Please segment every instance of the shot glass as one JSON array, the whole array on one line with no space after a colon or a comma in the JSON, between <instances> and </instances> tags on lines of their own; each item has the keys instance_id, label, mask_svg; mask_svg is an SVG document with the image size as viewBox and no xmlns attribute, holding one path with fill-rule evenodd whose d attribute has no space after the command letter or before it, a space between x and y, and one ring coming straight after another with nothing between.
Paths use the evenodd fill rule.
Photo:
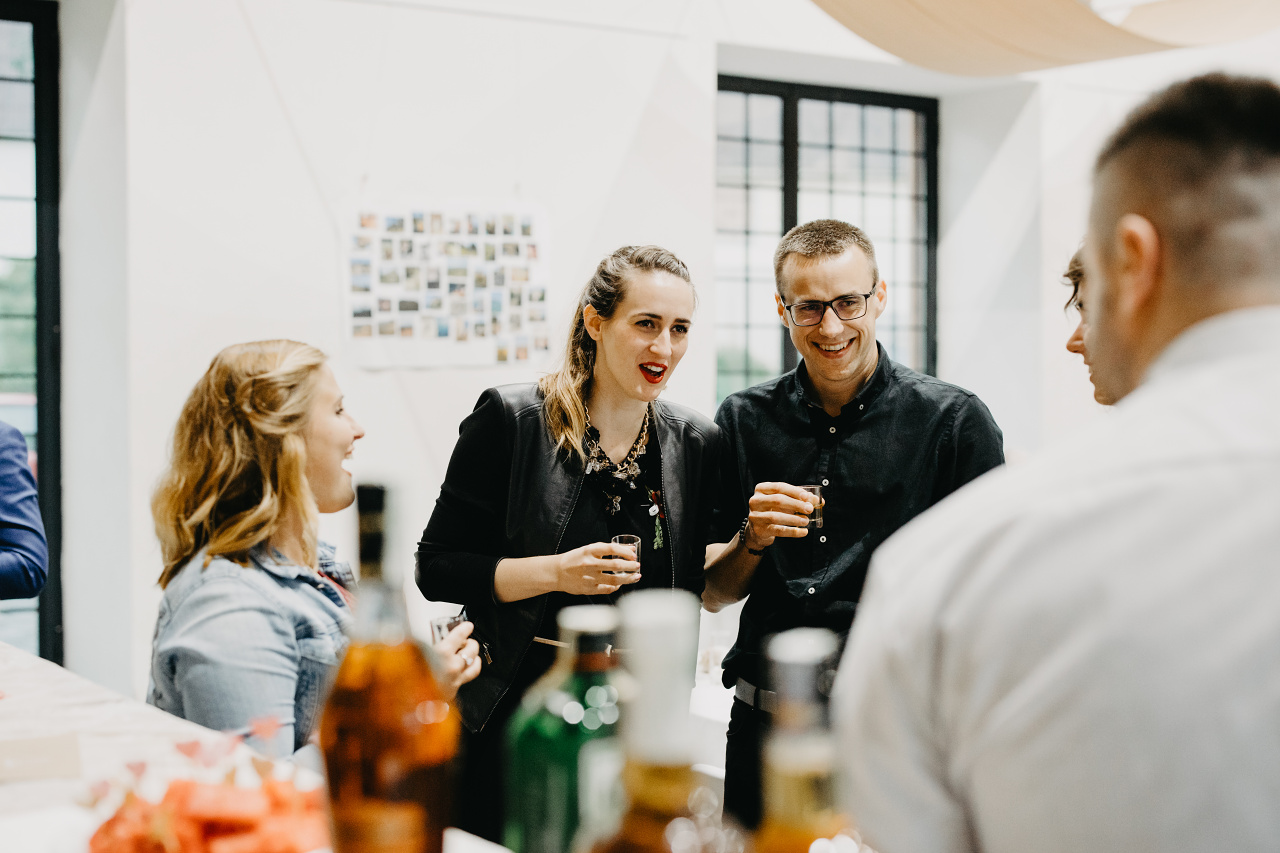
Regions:
<instances>
[{"instance_id":1,"label":"shot glass","mask_svg":"<svg viewBox=\"0 0 1280 853\"><path fill-rule=\"evenodd\" d=\"M819 485L803 485L799 487L807 492L811 493L815 498L813 511L809 518L809 522L807 526L810 529L821 529L823 526L823 508L825 505L825 500L822 496L822 487Z\"/></svg>"},{"instance_id":2,"label":"shot glass","mask_svg":"<svg viewBox=\"0 0 1280 853\"><path fill-rule=\"evenodd\" d=\"M441 641L459 624L467 620L465 608L456 615L435 617L430 620L430 624L433 644Z\"/></svg>"},{"instance_id":3,"label":"shot glass","mask_svg":"<svg viewBox=\"0 0 1280 853\"><path fill-rule=\"evenodd\" d=\"M635 554L634 562L640 562L640 545L641 541L639 536L630 534L622 534L613 537L611 541L616 544L632 547ZM607 555L605 559L622 559L615 555ZM625 574L625 572L606 572L606 574Z\"/></svg>"}]
</instances>

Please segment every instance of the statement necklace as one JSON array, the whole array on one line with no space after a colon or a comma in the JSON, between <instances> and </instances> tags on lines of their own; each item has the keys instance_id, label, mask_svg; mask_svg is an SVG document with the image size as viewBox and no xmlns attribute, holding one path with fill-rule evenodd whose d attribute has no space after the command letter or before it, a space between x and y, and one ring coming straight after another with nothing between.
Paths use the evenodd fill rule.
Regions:
<instances>
[{"instance_id":1,"label":"statement necklace","mask_svg":"<svg viewBox=\"0 0 1280 853\"><path fill-rule=\"evenodd\" d=\"M629 452L621 463L614 463L600 446L598 429L591 425L589 410L587 414L587 427L584 437L586 456L586 474L598 483L605 495L605 508L612 516L620 510L622 493L636 488L635 481L640 475L639 457L646 453L649 435L650 412L647 407L638 435Z\"/></svg>"}]
</instances>

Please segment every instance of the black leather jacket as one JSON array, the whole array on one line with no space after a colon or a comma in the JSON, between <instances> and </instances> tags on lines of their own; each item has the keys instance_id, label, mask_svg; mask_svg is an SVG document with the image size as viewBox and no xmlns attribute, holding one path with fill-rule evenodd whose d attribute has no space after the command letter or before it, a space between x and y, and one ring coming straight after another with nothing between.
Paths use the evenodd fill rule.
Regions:
<instances>
[{"instance_id":1,"label":"black leather jacket","mask_svg":"<svg viewBox=\"0 0 1280 853\"><path fill-rule=\"evenodd\" d=\"M417 550L417 584L427 599L465 604L485 660L478 678L460 688L457 703L464 723L471 732L479 732L510 685L543 619L547 595L509 603L498 603L493 593L494 571L501 558L560 554L564 531L575 509L584 482L584 467L575 453L555 450L543 417L542 394L535 384L494 387L483 393L471 415L464 420L437 503ZM680 586L699 592L720 457L720 431L712 421L685 407L657 400L653 405L652 429L660 450L663 493L674 573Z\"/></svg>"}]
</instances>

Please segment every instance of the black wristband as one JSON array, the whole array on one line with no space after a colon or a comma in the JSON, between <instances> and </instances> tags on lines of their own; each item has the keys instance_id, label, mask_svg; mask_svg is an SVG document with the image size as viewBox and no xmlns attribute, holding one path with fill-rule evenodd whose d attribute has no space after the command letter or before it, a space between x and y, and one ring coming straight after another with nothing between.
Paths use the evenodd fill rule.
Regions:
<instances>
[{"instance_id":1,"label":"black wristband","mask_svg":"<svg viewBox=\"0 0 1280 853\"><path fill-rule=\"evenodd\" d=\"M740 529L739 534L742 543L749 555L756 556L762 556L765 550L768 546L759 550L750 548L747 538L747 530L750 522L748 515L744 520Z\"/></svg>"}]
</instances>

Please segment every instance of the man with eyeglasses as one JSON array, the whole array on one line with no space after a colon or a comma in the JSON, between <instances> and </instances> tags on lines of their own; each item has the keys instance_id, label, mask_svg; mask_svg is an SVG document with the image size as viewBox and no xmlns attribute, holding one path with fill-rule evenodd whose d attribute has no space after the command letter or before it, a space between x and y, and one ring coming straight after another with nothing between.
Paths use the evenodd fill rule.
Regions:
<instances>
[{"instance_id":1,"label":"man with eyeglasses","mask_svg":"<svg viewBox=\"0 0 1280 853\"><path fill-rule=\"evenodd\" d=\"M876 322L887 306L887 283L879 278L873 245L861 230L842 221L820 220L793 228L781 240L774 257L777 312L801 358L798 368L780 377L729 396L715 417L725 434L724 496L715 517L724 545L709 547L703 605L712 613L745 597L737 641L724 660L724 683L735 690L726 755L725 810L749 828L760 818L760 743L775 697L765 684L762 645L767 635L799 626L825 627L846 635L852 623L872 550L898 528L963 485L1003 462L1002 435L985 405L972 393L894 363L876 339ZM810 514L822 507L822 527L809 526ZM820 499L800 486L820 486Z\"/></svg>"}]
</instances>

